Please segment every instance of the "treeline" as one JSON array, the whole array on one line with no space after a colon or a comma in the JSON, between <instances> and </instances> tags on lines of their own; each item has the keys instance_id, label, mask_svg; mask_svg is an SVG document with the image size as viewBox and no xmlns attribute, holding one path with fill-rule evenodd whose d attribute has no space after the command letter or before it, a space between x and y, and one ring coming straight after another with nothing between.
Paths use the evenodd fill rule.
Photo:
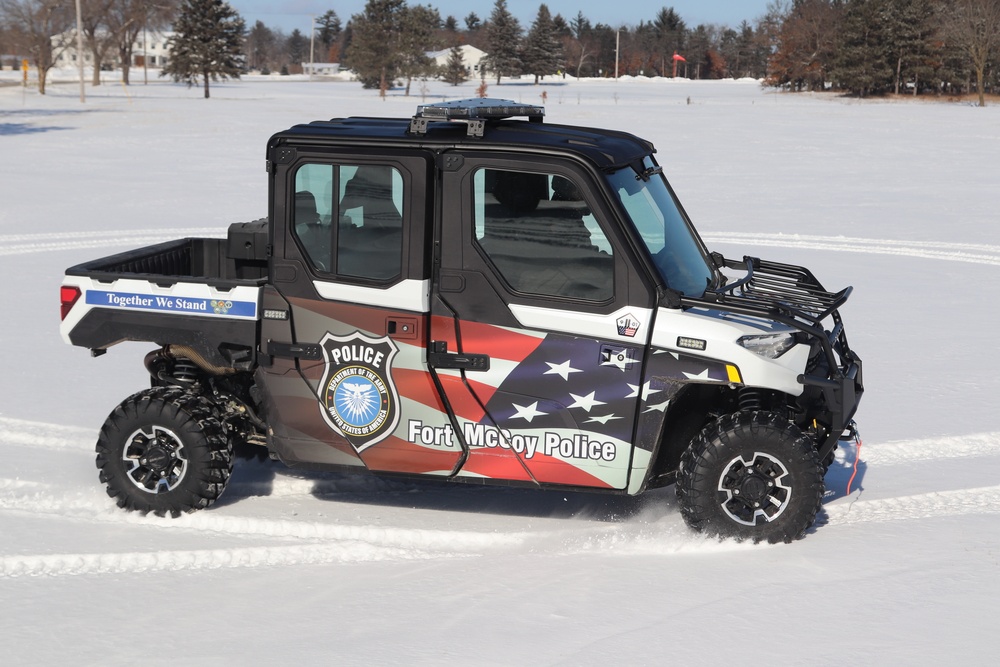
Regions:
<instances>
[{"instance_id":1,"label":"treeline","mask_svg":"<svg viewBox=\"0 0 1000 667\"><path fill-rule=\"evenodd\" d=\"M442 19L435 8L424 6L408 6L405 0L369 0L362 13L352 16L345 29L341 50L344 64L356 72L367 86L385 88L395 80L436 74L456 84L471 74L456 46L463 43L477 47L487 54L479 74L500 82L503 77L531 76L537 81L542 77L566 73L579 77L626 75L671 76L674 70L674 53L681 55L679 75L694 78L765 77L771 46L771 26L758 22L755 26L744 20L737 28L703 24L691 29L672 7L664 7L638 26L615 26L591 22L581 11L569 18L553 13L542 3L530 24L525 26L509 11L506 0L496 0L489 15L482 18L473 10L460 21L451 15ZM453 49L446 67L436 70L422 52Z\"/></svg>"},{"instance_id":2,"label":"treeline","mask_svg":"<svg viewBox=\"0 0 1000 667\"><path fill-rule=\"evenodd\" d=\"M949 93L978 92L980 106L985 104L984 93L996 90L1000 82L1000 69L996 60L1000 52L1000 0L796 0L785 5L774 6L762 23L773 26L773 45L765 83L794 90L841 90L861 97L891 93Z\"/></svg>"},{"instance_id":3,"label":"treeline","mask_svg":"<svg viewBox=\"0 0 1000 667\"><path fill-rule=\"evenodd\" d=\"M752 77L789 90L837 90L860 96L890 93L978 93L984 105L984 94L1000 88L1000 0L774 0L765 15L737 26L699 25L690 28L672 7L663 7L637 25L594 24L580 11L567 19L542 4L527 26L509 12L506 0L495 0L488 15L481 18L474 10L461 19L441 16L432 5L408 5L406 0L368 0L363 10L343 23L333 9L316 18L313 36L296 28L287 34L258 21L242 35L241 69L265 72L298 73L304 61L337 62L355 71L365 86L384 90L420 78L437 76L457 85L474 74L458 45L469 44L487 53L476 74L499 83L503 77L533 77L536 82L547 76L608 77L618 75L673 76L696 78ZM120 65L127 84L133 46L142 30L170 29L180 8L193 0L80 0L85 48L92 56L96 86L102 64ZM74 0L0 0L0 54L28 56L39 73L39 89L44 92L45 76L67 44L51 39L76 27ZM425 54L451 48L447 63L440 68ZM224 0L210 0L210 4L225 5Z\"/></svg>"},{"instance_id":4,"label":"treeline","mask_svg":"<svg viewBox=\"0 0 1000 667\"><path fill-rule=\"evenodd\" d=\"M282 29L272 29L259 20L247 31L244 47L247 67L265 74L272 73L293 74L302 73L302 63L310 61L325 63L336 63L340 61L344 30L337 12L331 9L315 19L314 27L315 33L311 38L308 31L304 33L297 28L286 34Z\"/></svg>"}]
</instances>

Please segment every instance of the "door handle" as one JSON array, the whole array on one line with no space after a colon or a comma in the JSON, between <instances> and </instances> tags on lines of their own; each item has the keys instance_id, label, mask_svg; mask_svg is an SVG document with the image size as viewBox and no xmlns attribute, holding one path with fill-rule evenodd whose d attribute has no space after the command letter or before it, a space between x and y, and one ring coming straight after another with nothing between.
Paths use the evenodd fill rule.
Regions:
<instances>
[{"instance_id":1,"label":"door handle","mask_svg":"<svg viewBox=\"0 0 1000 667\"><path fill-rule=\"evenodd\" d=\"M433 341L428 352L428 366L443 369L452 369L483 372L490 370L490 357L485 354L447 353L447 343L443 341Z\"/></svg>"}]
</instances>

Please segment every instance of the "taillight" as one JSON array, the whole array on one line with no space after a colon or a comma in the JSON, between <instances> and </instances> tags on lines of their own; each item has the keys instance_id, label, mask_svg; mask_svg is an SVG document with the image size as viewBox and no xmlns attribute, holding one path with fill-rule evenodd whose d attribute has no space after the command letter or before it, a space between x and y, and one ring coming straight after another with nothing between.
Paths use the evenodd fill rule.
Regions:
<instances>
[{"instance_id":1,"label":"taillight","mask_svg":"<svg viewBox=\"0 0 1000 667\"><path fill-rule=\"evenodd\" d=\"M81 292L79 288L75 286L61 286L60 290L61 310L61 318L63 321L81 295Z\"/></svg>"}]
</instances>

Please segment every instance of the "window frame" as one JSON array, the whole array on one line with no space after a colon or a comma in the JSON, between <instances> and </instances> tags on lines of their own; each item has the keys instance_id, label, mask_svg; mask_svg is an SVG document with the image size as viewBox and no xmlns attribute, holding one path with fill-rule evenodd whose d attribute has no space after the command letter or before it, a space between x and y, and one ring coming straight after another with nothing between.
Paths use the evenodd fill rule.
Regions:
<instances>
[{"instance_id":1,"label":"window frame","mask_svg":"<svg viewBox=\"0 0 1000 667\"><path fill-rule=\"evenodd\" d=\"M299 154L297 160L287 170L285 199L287 224L292 243L306 269L318 279L328 282L340 282L367 286L390 287L410 277L411 255L409 249L412 238L424 232L425 226L421 224L419 230L413 231L415 212L418 202L415 179L411 170L415 164L410 160L391 159L377 155L335 155L310 152ZM397 211L401 219L398 272L394 275L386 278L353 275L339 272L339 253L341 230L335 221L340 219L343 212L340 207L342 201L339 191L347 186L341 174L343 168L359 168L366 166L388 167L401 179L401 211ZM307 166L318 166L333 169L335 175L331 180L331 189L336 188L339 193L331 197L330 223L331 227L330 268L324 269L317 265L297 230L295 207L298 173Z\"/></svg>"}]
</instances>

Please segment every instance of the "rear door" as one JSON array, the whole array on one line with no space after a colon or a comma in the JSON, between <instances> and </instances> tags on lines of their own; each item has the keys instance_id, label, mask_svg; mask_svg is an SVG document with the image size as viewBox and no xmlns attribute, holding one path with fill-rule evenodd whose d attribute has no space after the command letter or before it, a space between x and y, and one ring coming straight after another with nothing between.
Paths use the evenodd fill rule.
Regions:
<instances>
[{"instance_id":1,"label":"rear door","mask_svg":"<svg viewBox=\"0 0 1000 667\"><path fill-rule=\"evenodd\" d=\"M275 217L289 221L287 233L275 235L271 274L273 286L265 293L262 347L271 363L263 370L274 444L285 461L366 466L372 470L449 475L460 465L462 448L450 434L450 420L425 363L429 320L431 206L427 194L432 162L422 151L393 151L392 155L366 151L364 155L320 151L306 153L283 149L275 179Z\"/></svg>"},{"instance_id":2,"label":"rear door","mask_svg":"<svg viewBox=\"0 0 1000 667\"><path fill-rule=\"evenodd\" d=\"M599 191L594 176L573 164L539 156L531 159L529 171L524 157L485 157L469 154L449 154L444 161L441 244L441 269L432 294L431 360L469 452L459 475L531 480L540 483L624 489L633 455L632 443L639 409L657 409L654 391L640 382L650 333L653 297L643 278L635 273L628 245L617 234L608 202L592 194Z\"/></svg>"}]
</instances>

